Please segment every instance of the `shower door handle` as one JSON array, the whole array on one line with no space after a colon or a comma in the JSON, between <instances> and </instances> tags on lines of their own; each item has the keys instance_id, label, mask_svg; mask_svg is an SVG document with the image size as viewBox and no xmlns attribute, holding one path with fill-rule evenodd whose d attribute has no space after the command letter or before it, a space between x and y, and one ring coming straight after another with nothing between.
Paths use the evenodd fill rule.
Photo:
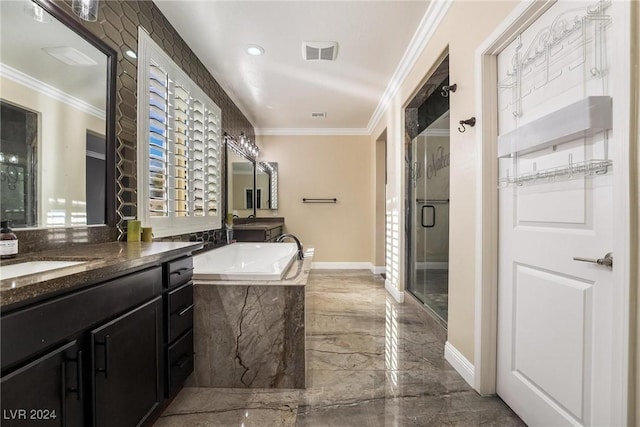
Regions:
<instances>
[{"instance_id":1,"label":"shower door handle","mask_svg":"<svg viewBox=\"0 0 640 427\"><path fill-rule=\"evenodd\" d=\"M435 206L433 205L424 205L422 206L421 217L421 223L422 227L427 228L432 228L435 226L436 222L436 213ZM425 224L425 209L431 209L432 213L432 219L430 224Z\"/></svg>"}]
</instances>

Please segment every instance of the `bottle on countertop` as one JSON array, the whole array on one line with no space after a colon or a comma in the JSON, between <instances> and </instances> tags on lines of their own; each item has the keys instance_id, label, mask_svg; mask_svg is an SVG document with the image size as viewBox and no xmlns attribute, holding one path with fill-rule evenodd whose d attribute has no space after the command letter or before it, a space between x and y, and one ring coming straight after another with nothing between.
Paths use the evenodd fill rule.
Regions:
<instances>
[{"instance_id":1,"label":"bottle on countertop","mask_svg":"<svg viewBox=\"0 0 640 427\"><path fill-rule=\"evenodd\" d=\"M18 254L18 239L15 233L10 229L8 221L1 221L0 224L1 229L0 232L0 259L4 259L13 258Z\"/></svg>"}]
</instances>

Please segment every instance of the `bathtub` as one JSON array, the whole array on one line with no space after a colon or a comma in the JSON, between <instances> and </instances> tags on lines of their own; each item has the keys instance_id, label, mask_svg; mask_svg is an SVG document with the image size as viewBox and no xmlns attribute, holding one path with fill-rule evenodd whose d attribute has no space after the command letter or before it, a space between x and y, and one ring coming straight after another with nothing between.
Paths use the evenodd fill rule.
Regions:
<instances>
[{"instance_id":1,"label":"bathtub","mask_svg":"<svg viewBox=\"0 0 640 427\"><path fill-rule=\"evenodd\" d=\"M232 244L196 255L193 260L194 267L193 280L217 280L262 281L281 280L296 257L298 246L294 243L256 243L243 242Z\"/></svg>"}]
</instances>

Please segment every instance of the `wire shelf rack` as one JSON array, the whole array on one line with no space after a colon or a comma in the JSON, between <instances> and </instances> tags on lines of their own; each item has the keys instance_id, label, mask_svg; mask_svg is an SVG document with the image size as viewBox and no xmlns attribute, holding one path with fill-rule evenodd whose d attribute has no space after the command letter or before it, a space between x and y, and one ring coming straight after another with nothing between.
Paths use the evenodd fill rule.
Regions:
<instances>
[{"instance_id":1,"label":"wire shelf rack","mask_svg":"<svg viewBox=\"0 0 640 427\"><path fill-rule=\"evenodd\" d=\"M498 183L499 187L506 187L510 185L520 185L552 182L562 180L585 177L592 177L607 174L613 166L612 160L602 159L593 159L574 163L570 161L568 165L524 173L510 176L508 169L506 176L499 179Z\"/></svg>"}]
</instances>

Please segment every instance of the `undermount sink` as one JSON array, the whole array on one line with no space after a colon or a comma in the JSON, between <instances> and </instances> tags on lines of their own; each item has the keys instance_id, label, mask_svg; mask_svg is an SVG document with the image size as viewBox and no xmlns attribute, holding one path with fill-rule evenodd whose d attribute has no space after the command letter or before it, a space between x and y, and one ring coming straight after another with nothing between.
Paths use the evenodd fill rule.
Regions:
<instances>
[{"instance_id":1,"label":"undermount sink","mask_svg":"<svg viewBox=\"0 0 640 427\"><path fill-rule=\"evenodd\" d=\"M0 280L9 279L48 271L72 266L89 262L85 260L81 261L40 260L38 260L0 266Z\"/></svg>"}]
</instances>

